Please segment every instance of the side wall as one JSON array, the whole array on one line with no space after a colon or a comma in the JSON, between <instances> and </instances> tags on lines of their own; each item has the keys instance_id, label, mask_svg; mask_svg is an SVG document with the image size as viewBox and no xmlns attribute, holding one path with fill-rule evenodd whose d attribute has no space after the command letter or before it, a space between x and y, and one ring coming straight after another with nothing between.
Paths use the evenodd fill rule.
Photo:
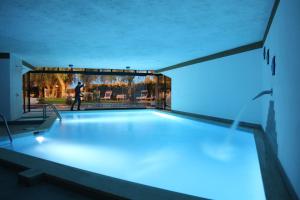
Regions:
<instances>
[{"instance_id":1,"label":"side wall","mask_svg":"<svg viewBox=\"0 0 300 200\"><path fill-rule=\"evenodd\" d=\"M22 105L23 105L22 92L22 71L24 67L22 65L22 60L16 57L15 55L11 54L10 61L10 104L11 116L11 120L14 120L20 118L23 112Z\"/></svg>"},{"instance_id":2,"label":"side wall","mask_svg":"<svg viewBox=\"0 0 300 200\"><path fill-rule=\"evenodd\" d=\"M9 74L10 68L10 59L8 58L0 58L0 71L1 69L0 78L0 89L1 93L0 108L0 113L4 115L7 119L10 119L10 107L7 105L10 105L10 78Z\"/></svg>"},{"instance_id":3,"label":"side wall","mask_svg":"<svg viewBox=\"0 0 300 200\"><path fill-rule=\"evenodd\" d=\"M300 172L299 168L300 164L300 119L299 115L300 111L300 86L299 82L300 78L300 59L299 55L300 41L300 26L299 24L300 14L299 10L300 6L300 0L290 0L288 1L281 1L278 8L265 44L266 48L270 50L270 60L272 60L272 56L276 56L276 75L272 77L271 75L270 66L263 62L263 73L264 87L266 88L273 87L274 94L272 98L264 100L263 107L263 126L269 136L273 137L278 141L274 141L278 147L277 146L278 157L289 179L299 198L300 198Z\"/></svg>"},{"instance_id":4,"label":"side wall","mask_svg":"<svg viewBox=\"0 0 300 200\"><path fill-rule=\"evenodd\" d=\"M0 66L1 70L0 77L0 85L1 95L0 112L10 121L15 120L21 117L23 111L22 108L23 101L22 98L22 71L25 67L22 65L22 61L12 54L10 54L10 58L0 58Z\"/></svg>"},{"instance_id":5,"label":"side wall","mask_svg":"<svg viewBox=\"0 0 300 200\"><path fill-rule=\"evenodd\" d=\"M262 90L261 61L261 50L258 49L214 60L193 65L164 72L164 74L172 78L172 110L175 110L228 119L235 119L239 112L256 94ZM250 103L241 118L242 121L261 124L261 100Z\"/></svg>"}]
</instances>

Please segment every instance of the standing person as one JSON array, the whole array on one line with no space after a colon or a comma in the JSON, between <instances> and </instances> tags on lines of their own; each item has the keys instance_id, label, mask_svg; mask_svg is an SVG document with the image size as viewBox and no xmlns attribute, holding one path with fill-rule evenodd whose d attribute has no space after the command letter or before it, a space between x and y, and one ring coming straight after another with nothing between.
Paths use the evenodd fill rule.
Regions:
<instances>
[{"instance_id":1,"label":"standing person","mask_svg":"<svg viewBox=\"0 0 300 200\"><path fill-rule=\"evenodd\" d=\"M84 87L84 84L81 84L81 82L78 82L77 86L75 88L75 99L71 107L71 111L73 111L73 108L77 101L78 104L77 107L77 110L80 110L81 98L81 88Z\"/></svg>"}]
</instances>

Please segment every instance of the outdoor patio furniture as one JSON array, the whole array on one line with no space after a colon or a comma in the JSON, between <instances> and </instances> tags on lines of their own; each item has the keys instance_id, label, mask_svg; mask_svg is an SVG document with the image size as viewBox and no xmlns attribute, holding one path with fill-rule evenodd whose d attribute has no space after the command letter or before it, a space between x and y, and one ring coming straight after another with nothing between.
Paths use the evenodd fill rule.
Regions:
<instances>
[{"instance_id":1,"label":"outdoor patio furniture","mask_svg":"<svg viewBox=\"0 0 300 200\"><path fill-rule=\"evenodd\" d=\"M30 102L32 105L37 104L39 103L39 99L37 98L30 97Z\"/></svg>"},{"instance_id":2,"label":"outdoor patio furniture","mask_svg":"<svg viewBox=\"0 0 300 200\"><path fill-rule=\"evenodd\" d=\"M110 100L112 95L112 91L110 90L111 91L106 91L104 97L100 99L106 100Z\"/></svg>"},{"instance_id":3,"label":"outdoor patio furniture","mask_svg":"<svg viewBox=\"0 0 300 200\"><path fill-rule=\"evenodd\" d=\"M125 100L126 98L126 94L118 94L117 96L116 94L116 99L119 100Z\"/></svg>"},{"instance_id":4,"label":"outdoor patio furniture","mask_svg":"<svg viewBox=\"0 0 300 200\"><path fill-rule=\"evenodd\" d=\"M141 92L141 96L135 98L138 100L147 100L148 92L147 90L142 90Z\"/></svg>"}]
</instances>

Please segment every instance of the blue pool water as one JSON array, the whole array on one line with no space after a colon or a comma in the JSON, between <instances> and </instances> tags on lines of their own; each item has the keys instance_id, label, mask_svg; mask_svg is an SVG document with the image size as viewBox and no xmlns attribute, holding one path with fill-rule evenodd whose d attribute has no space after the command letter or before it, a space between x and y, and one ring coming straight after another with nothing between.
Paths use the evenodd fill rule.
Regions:
<instances>
[{"instance_id":1,"label":"blue pool water","mask_svg":"<svg viewBox=\"0 0 300 200\"><path fill-rule=\"evenodd\" d=\"M7 147L19 152L90 171L126 180L169 190L212 199L265 199L264 191L254 137L251 133L239 131L232 133L229 128L209 124L153 110L133 110L129 111L102 111L80 112L62 112L63 122L56 121L49 131L39 136L28 136L15 139L13 146Z\"/></svg>"}]
</instances>

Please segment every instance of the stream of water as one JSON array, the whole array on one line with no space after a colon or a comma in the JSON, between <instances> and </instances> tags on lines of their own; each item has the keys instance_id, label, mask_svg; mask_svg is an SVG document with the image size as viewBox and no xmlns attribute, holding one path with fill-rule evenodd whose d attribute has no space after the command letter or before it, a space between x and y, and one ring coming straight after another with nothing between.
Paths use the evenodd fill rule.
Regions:
<instances>
[{"instance_id":1,"label":"stream of water","mask_svg":"<svg viewBox=\"0 0 300 200\"><path fill-rule=\"evenodd\" d=\"M250 101L249 101L245 104L244 105L240 110L235 119L234 120L233 125L232 123L230 130L231 128L231 132L236 130L238 127L240 120L244 113L247 109L250 104L251 104L252 100Z\"/></svg>"}]
</instances>

